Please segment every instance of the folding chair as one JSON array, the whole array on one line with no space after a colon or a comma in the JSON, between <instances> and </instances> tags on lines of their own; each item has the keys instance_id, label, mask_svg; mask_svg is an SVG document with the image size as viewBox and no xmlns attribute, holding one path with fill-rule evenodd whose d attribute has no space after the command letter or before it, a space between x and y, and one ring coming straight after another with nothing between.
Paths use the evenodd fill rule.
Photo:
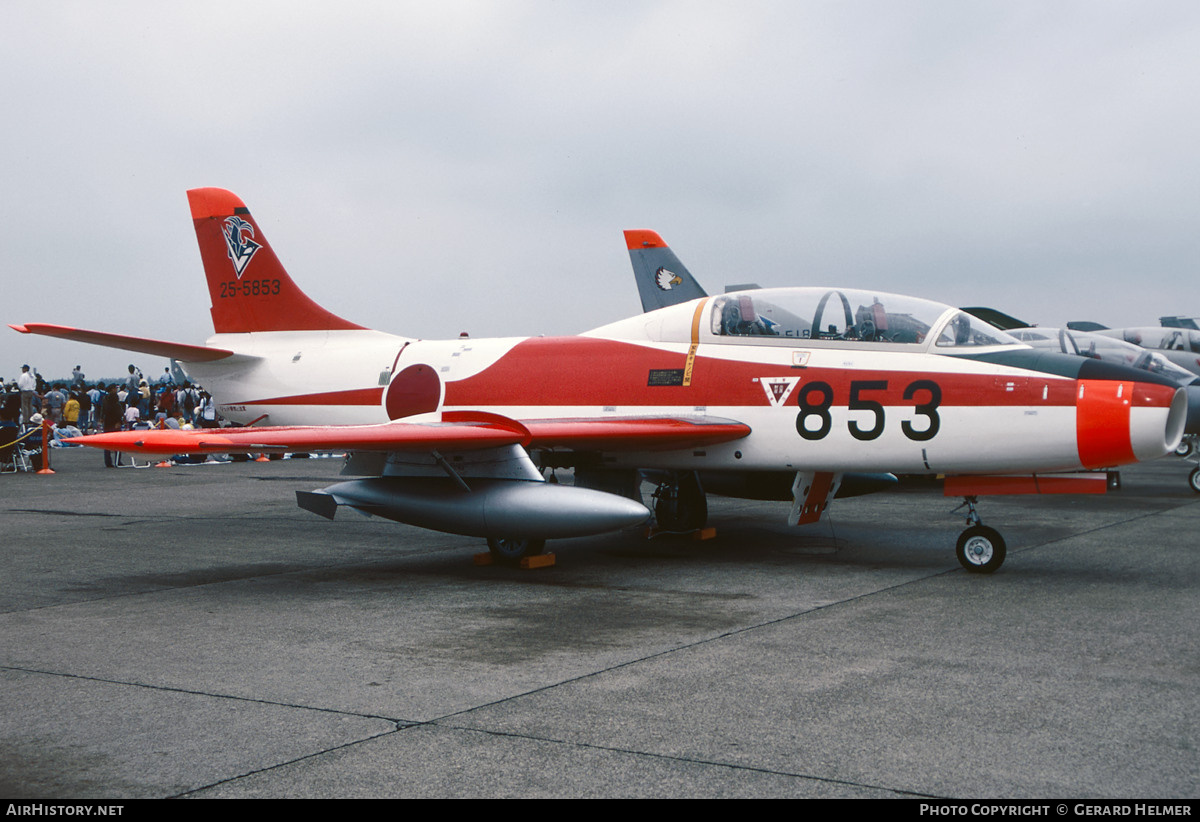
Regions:
<instances>
[{"instance_id":1,"label":"folding chair","mask_svg":"<svg viewBox=\"0 0 1200 822\"><path fill-rule=\"evenodd\" d=\"M1 425L0 430L0 473L15 473L19 471L31 471L31 465L20 443L20 428L14 425Z\"/></svg>"}]
</instances>

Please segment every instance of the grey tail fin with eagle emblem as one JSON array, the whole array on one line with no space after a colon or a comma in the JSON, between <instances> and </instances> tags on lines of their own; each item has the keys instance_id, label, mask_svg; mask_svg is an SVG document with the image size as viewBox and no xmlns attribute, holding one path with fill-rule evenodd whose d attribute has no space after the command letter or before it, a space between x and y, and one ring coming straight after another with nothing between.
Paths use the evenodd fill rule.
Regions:
<instances>
[{"instance_id":1,"label":"grey tail fin with eagle emblem","mask_svg":"<svg viewBox=\"0 0 1200 822\"><path fill-rule=\"evenodd\" d=\"M643 309L646 312L690 301L707 295L676 255L657 233L649 230L626 230L624 233Z\"/></svg>"}]
</instances>

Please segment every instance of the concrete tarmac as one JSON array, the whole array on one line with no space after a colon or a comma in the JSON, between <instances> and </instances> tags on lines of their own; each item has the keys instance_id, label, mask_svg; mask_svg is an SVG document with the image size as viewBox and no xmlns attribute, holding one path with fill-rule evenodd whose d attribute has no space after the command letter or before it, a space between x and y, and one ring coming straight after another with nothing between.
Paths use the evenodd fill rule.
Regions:
<instances>
[{"instance_id":1,"label":"concrete tarmac","mask_svg":"<svg viewBox=\"0 0 1200 822\"><path fill-rule=\"evenodd\" d=\"M54 452L55 476L0 475L5 534L0 591L0 796L8 798L269 797L706 797L1193 798L1200 794L1199 496L1186 487L1187 464L1174 458L1122 470L1124 489L1103 497L986 498L980 514L1009 541L1008 562L992 577L961 571L952 550L963 521L932 484L835 503L826 522L788 529L786 504L710 499L711 541L626 534L553 542L557 566L533 571L472 564L481 540L429 532L342 511L333 523L296 508L294 492L337 482L340 459L321 459L143 469L104 469L99 452L70 449Z\"/></svg>"}]
</instances>

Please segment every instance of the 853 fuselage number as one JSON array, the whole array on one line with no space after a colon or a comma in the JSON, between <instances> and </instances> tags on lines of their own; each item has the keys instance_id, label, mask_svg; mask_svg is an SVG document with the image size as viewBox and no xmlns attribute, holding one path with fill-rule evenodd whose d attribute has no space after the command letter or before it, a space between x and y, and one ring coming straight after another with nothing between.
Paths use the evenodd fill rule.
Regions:
<instances>
[{"instance_id":1,"label":"853 fuselage number","mask_svg":"<svg viewBox=\"0 0 1200 822\"><path fill-rule=\"evenodd\" d=\"M834 402L834 390L828 382L814 381L803 384L798 391L799 412L796 419L796 430L805 440L821 440L831 432L833 422L830 410ZM885 428L886 415L884 405L876 397L888 388L888 380L851 380L847 407L849 411L867 411L873 415L864 424L852 419L847 422L848 431L856 440L869 441L881 436ZM913 402L913 412L927 420L922 427L909 420L902 421L900 427L905 436L914 441L932 440L940 428L940 417L937 410L941 403L942 393L940 386L932 380L920 379L909 384L904 390L902 399Z\"/></svg>"}]
</instances>

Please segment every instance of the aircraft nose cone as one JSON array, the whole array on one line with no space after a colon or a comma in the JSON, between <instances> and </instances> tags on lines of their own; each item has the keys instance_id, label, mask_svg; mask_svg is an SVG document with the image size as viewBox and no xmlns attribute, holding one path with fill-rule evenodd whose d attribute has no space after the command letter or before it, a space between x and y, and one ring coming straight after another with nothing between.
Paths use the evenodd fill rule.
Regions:
<instances>
[{"instance_id":1,"label":"aircraft nose cone","mask_svg":"<svg viewBox=\"0 0 1200 822\"><path fill-rule=\"evenodd\" d=\"M1188 420L1188 404L1185 392L1174 380L1159 374L1117 363L1034 349L1026 349L973 356L973 359L1075 379L1076 433L1079 464L1087 468L1103 468L1161 457L1177 447Z\"/></svg>"}]
</instances>

